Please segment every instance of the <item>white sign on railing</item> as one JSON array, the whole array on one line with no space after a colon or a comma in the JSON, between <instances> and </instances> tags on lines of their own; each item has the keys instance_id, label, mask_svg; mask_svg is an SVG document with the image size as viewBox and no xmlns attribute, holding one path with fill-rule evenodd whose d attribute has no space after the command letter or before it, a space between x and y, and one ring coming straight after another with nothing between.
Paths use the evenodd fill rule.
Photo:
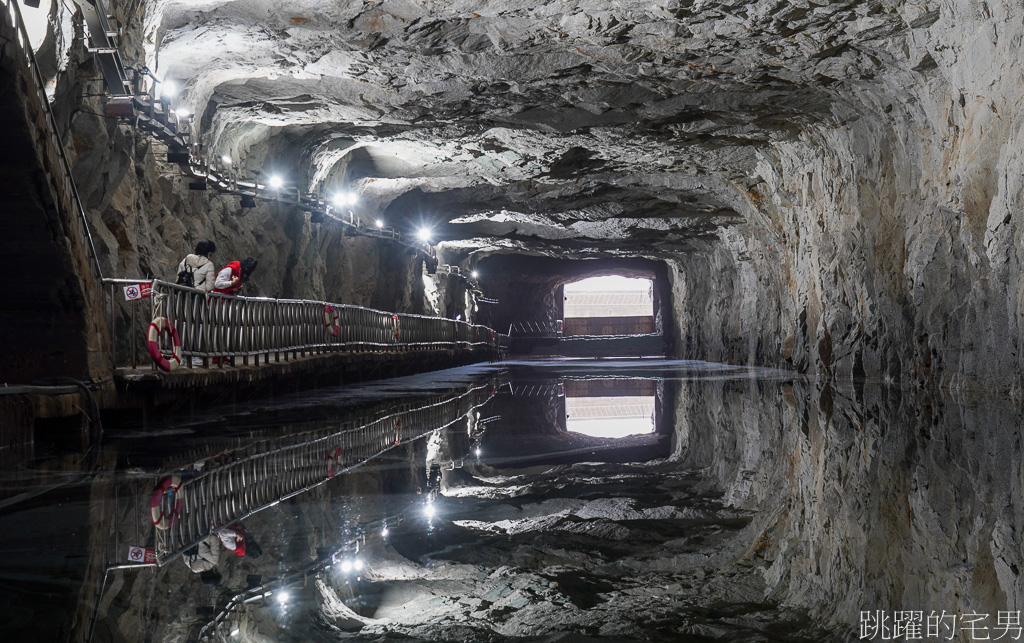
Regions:
<instances>
[{"instance_id":1,"label":"white sign on railing","mask_svg":"<svg viewBox=\"0 0 1024 643\"><path fill-rule=\"evenodd\" d=\"M152 285L148 283L132 284L123 288L126 301L141 299L150 297Z\"/></svg>"}]
</instances>

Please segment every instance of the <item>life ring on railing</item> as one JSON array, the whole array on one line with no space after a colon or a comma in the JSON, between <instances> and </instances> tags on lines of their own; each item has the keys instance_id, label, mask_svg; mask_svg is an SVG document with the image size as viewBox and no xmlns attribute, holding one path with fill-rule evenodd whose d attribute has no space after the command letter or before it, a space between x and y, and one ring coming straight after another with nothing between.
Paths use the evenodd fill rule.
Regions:
<instances>
[{"instance_id":1,"label":"life ring on railing","mask_svg":"<svg viewBox=\"0 0 1024 643\"><path fill-rule=\"evenodd\" d=\"M153 524L157 529L166 530L180 517L183 505L183 499L176 495L182 483L180 475L174 474L163 479L156 487L152 493L150 503L151 517ZM172 511L166 515L161 508L161 501L166 492L172 494Z\"/></svg>"},{"instance_id":2,"label":"life ring on railing","mask_svg":"<svg viewBox=\"0 0 1024 643\"><path fill-rule=\"evenodd\" d=\"M396 341L400 339L399 315L393 313L392 318L393 336Z\"/></svg>"},{"instance_id":3,"label":"life ring on railing","mask_svg":"<svg viewBox=\"0 0 1024 643\"><path fill-rule=\"evenodd\" d=\"M494 330L490 330L491 343L495 343L497 338L496 333Z\"/></svg>"},{"instance_id":4,"label":"life ring on railing","mask_svg":"<svg viewBox=\"0 0 1024 643\"><path fill-rule=\"evenodd\" d=\"M454 325L454 332L455 340L457 343L460 339L460 326L459 322L456 321Z\"/></svg>"},{"instance_id":5,"label":"life ring on railing","mask_svg":"<svg viewBox=\"0 0 1024 643\"><path fill-rule=\"evenodd\" d=\"M401 441L401 437L400 433L402 425L402 421L399 417L396 422L395 429L395 445L399 445Z\"/></svg>"},{"instance_id":6,"label":"life ring on railing","mask_svg":"<svg viewBox=\"0 0 1024 643\"><path fill-rule=\"evenodd\" d=\"M339 334L339 313L337 309L330 304L326 304L324 311L324 328L333 336L337 337Z\"/></svg>"},{"instance_id":7,"label":"life ring on railing","mask_svg":"<svg viewBox=\"0 0 1024 643\"><path fill-rule=\"evenodd\" d=\"M159 368L165 371L172 371L180 366L182 359L182 351L180 338L175 327L166 317L156 317L151 322L148 329L147 342L147 348L152 359ZM170 357L165 357L159 347L159 336L165 333L169 334L174 348Z\"/></svg>"},{"instance_id":8,"label":"life ring on railing","mask_svg":"<svg viewBox=\"0 0 1024 643\"><path fill-rule=\"evenodd\" d=\"M341 451L340 446L336 446L333 453L329 453L327 456L327 477L330 478L335 476L340 468L341 456Z\"/></svg>"}]
</instances>

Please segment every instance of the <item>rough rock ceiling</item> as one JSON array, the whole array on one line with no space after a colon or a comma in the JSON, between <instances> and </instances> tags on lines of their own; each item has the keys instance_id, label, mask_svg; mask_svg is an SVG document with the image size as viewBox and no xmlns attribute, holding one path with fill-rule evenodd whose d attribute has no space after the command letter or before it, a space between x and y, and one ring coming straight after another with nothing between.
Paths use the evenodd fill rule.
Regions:
<instances>
[{"instance_id":1,"label":"rough rock ceiling","mask_svg":"<svg viewBox=\"0 0 1024 643\"><path fill-rule=\"evenodd\" d=\"M808 128L858 116L842 99L856 87L869 87L877 75L927 65L931 58L913 42L912 29L934 22L939 13L894 2L721 1L639 2L447 2L396 0L349 2L242 0L165 0L149 7L146 38L151 64L162 76L185 84L180 100L198 114L203 138L213 155L230 154L247 172L279 171L300 188L331 191L353 187L361 194L360 213L398 226L437 225L440 237L462 248L556 248L637 255L679 250L749 216L747 189L758 183L758 163L772 163L776 143L797 140Z\"/></svg>"}]
</instances>

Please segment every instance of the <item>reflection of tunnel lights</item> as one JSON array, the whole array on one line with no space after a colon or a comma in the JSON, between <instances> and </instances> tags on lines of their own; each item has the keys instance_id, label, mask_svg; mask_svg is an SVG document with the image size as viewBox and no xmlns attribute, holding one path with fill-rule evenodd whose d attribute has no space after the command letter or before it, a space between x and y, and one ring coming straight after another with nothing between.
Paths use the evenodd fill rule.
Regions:
<instances>
[{"instance_id":1,"label":"reflection of tunnel lights","mask_svg":"<svg viewBox=\"0 0 1024 643\"><path fill-rule=\"evenodd\" d=\"M478 457L482 456L481 455L481 450L480 448L476 448L475 451L475 455Z\"/></svg>"},{"instance_id":2,"label":"reflection of tunnel lights","mask_svg":"<svg viewBox=\"0 0 1024 643\"><path fill-rule=\"evenodd\" d=\"M232 160L230 156L225 154L226 155L222 155L221 160L223 164L228 166L232 164Z\"/></svg>"},{"instance_id":3,"label":"reflection of tunnel lights","mask_svg":"<svg viewBox=\"0 0 1024 643\"><path fill-rule=\"evenodd\" d=\"M473 279L477 279L479 276L479 275L478 271L475 270L471 272L471 276Z\"/></svg>"},{"instance_id":4,"label":"reflection of tunnel lights","mask_svg":"<svg viewBox=\"0 0 1024 643\"><path fill-rule=\"evenodd\" d=\"M280 189L283 185L283 181L281 177L277 175L274 175L269 178L268 183L269 187L273 189Z\"/></svg>"},{"instance_id":5,"label":"reflection of tunnel lights","mask_svg":"<svg viewBox=\"0 0 1024 643\"><path fill-rule=\"evenodd\" d=\"M353 563L353 567L357 572L362 570L364 567L364 563L362 559L356 559Z\"/></svg>"},{"instance_id":6,"label":"reflection of tunnel lights","mask_svg":"<svg viewBox=\"0 0 1024 643\"><path fill-rule=\"evenodd\" d=\"M381 536L383 537L387 537L389 534L389 529L386 527L384 527L381 532Z\"/></svg>"},{"instance_id":7,"label":"reflection of tunnel lights","mask_svg":"<svg viewBox=\"0 0 1024 643\"><path fill-rule=\"evenodd\" d=\"M289 602L290 596L287 591L283 591L279 593L277 600L280 605L285 605Z\"/></svg>"},{"instance_id":8,"label":"reflection of tunnel lights","mask_svg":"<svg viewBox=\"0 0 1024 643\"><path fill-rule=\"evenodd\" d=\"M239 635L240 631L240 629L236 627L237 628L232 629L230 633L230 636L234 637Z\"/></svg>"},{"instance_id":9,"label":"reflection of tunnel lights","mask_svg":"<svg viewBox=\"0 0 1024 643\"><path fill-rule=\"evenodd\" d=\"M342 561L340 568L343 573L347 574L351 572L353 568L353 564L351 560L346 559Z\"/></svg>"},{"instance_id":10,"label":"reflection of tunnel lights","mask_svg":"<svg viewBox=\"0 0 1024 643\"><path fill-rule=\"evenodd\" d=\"M431 238L432 234L432 229L424 227L419 229L417 233L417 237L424 242L429 242Z\"/></svg>"},{"instance_id":11,"label":"reflection of tunnel lights","mask_svg":"<svg viewBox=\"0 0 1024 643\"><path fill-rule=\"evenodd\" d=\"M377 228L380 229L384 227L384 223L382 220L378 219L377 219L375 223Z\"/></svg>"},{"instance_id":12,"label":"reflection of tunnel lights","mask_svg":"<svg viewBox=\"0 0 1024 643\"><path fill-rule=\"evenodd\" d=\"M436 514L436 508L432 503L428 503L423 510L424 515L428 518L433 518Z\"/></svg>"}]
</instances>

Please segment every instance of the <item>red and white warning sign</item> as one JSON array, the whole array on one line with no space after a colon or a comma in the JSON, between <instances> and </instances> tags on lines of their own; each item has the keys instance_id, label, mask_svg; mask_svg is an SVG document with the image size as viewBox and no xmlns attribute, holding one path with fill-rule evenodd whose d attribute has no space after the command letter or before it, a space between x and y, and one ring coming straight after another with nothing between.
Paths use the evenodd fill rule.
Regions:
<instances>
[{"instance_id":1,"label":"red and white warning sign","mask_svg":"<svg viewBox=\"0 0 1024 643\"><path fill-rule=\"evenodd\" d=\"M133 546L129 546L128 558L131 563L144 563L151 564L156 562L155 551L151 549Z\"/></svg>"},{"instance_id":2,"label":"red and white warning sign","mask_svg":"<svg viewBox=\"0 0 1024 643\"><path fill-rule=\"evenodd\" d=\"M134 284L123 287L125 299L128 301L150 297L151 293L151 282L145 282L147 283Z\"/></svg>"}]
</instances>

